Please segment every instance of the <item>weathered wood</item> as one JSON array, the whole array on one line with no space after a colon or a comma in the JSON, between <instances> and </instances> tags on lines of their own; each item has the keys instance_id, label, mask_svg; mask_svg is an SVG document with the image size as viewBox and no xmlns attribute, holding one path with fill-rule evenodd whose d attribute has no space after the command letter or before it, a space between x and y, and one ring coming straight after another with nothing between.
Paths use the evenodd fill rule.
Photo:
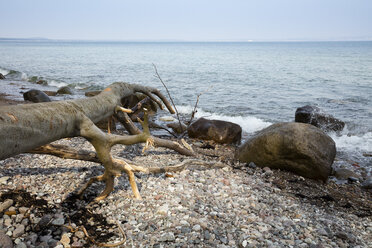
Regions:
<instances>
[{"instance_id":1,"label":"weathered wood","mask_svg":"<svg viewBox=\"0 0 372 248\"><path fill-rule=\"evenodd\" d=\"M152 94L159 96L167 107L170 112L175 113L170 104L162 94L157 89L134 84L122 83L114 83L108 87L98 95L90 98L44 103L27 104L4 106L0 106L0 159L4 159L46 144L59 139L68 137L81 136L81 127L84 121L88 119L94 123L104 119L114 114L115 107L119 105L122 98L138 92L140 92L155 98Z\"/></svg>"},{"instance_id":2,"label":"weathered wood","mask_svg":"<svg viewBox=\"0 0 372 248\"><path fill-rule=\"evenodd\" d=\"M122 83L113 83L98 95L90 98L65 101L7 106L0 106L0 159L4 159L20 153L26 152L59 139L68 137L81 136L86 138L95 148L97 157L104 166L105 170L103 175L93 178L80 190L81 194L93 181L104 181L106 185L105 190L95 199L98 200L104 199L113 189L115 177L121 175L122 172L126 172L131 179L131 185L135 184L133 174L133 168L124 161L112 158L110 151L113 145L120 144L129 145L144 142L149 143L152 139L149 131L147 113L144 117L143 130L140 134L127 136L108 134L101 131L94 123L113 115L118 106L120 106L122 98L129 96L137 92L140 92L148 96L160 106L162 106L161 102L156 99L153 94L159 97L171 113L175 112L168 101L157 89L134 84Z\"/></svg>"}]
</instances>

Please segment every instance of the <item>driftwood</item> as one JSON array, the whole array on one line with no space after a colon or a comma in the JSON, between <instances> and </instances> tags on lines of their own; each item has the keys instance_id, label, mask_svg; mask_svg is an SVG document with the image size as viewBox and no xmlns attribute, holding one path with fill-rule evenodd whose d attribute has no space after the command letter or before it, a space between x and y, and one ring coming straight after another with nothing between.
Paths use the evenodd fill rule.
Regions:
<instances>
[{"instance_id":1,"label":"driftwood","mask_svg":"<svg viewBox=\"0 0 372 248\"><path fill-rule=\"evenodd\" d=\"M6 106L0 107L0 160L25 152L44 153L49 146L38 148L61 138L81 136L87 139L96 150L96 154L74 154L75 158L83 156L94 157L95 162L101 162L105 169L104 174L90 179L78 193L83 193L88 186L97 181L104 181L106 185L104 190L96 199L97 201L105 198L113 190L115 177L121 175L122 172L126 172L136 198L140 197L135 181L134 171L149 172L150 169L132 165L119 158L113 158L110 153L111 147L117 144L130 145L138 143L154 144L172 149L186 155L193 155L193 152L176 142L161 139L151 136L149 131L147 113L142 124L143 131L137 130L135 135L124 136L104 133L94 124L113 115L118 110L131 111L120 107L121 99L137 92L145 94L162 108L162 103L153 96L158 96L170 112L175 113L169 102L157 89L134 84L120 83L113 83L98 95L90 98L66 101ZM60 150L60 154L69 154L64 152ZM53 153L49 148L49 154Z\"/></svg>"}]
</instances>

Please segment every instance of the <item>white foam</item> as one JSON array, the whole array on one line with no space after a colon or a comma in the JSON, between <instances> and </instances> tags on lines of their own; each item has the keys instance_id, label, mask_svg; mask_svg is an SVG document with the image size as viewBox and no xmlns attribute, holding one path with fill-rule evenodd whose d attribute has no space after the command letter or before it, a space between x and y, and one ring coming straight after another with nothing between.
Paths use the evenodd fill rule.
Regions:
<instances>
[{"instance_id":1,"label":"white foam","mask_svg":"<svg viewBox=\"0 0 372 248\"><path fill-rule=\"evenodd\" d=\"M0 73L5 76L6 75L10 72L10 71L3 68L0 68Z\"/></svg>"},{"instance_id":2,"label":"white foam","mask_svg":"<svg viewBox=\"0 0 372 248\"><path fill-rule=\"evenodd\" d=\"M27 81L28 79L28 77L26 73L22 72L21 75L21 80L23 80Z\"/></svg>"},{"instance_id":3,"label":"white foam","mask_svg":"<svg viewBox=\"0 0 372 248\"><path fill-rule=\"evenodd\" d=\"M206 112L201 109L202 108L197 108L197 113L195 114L195 118L199 118L203 117L207 119L211 119L222 120L232 122L240 125L244 131L248 133L252 133L260 130L267 127L273 123L267 122L263 120L252 116L230 116L219 114ZM191 114L193 110L193 107L189 106L176 106L179 113L184 114Z\"/></svg>"},{"instance_id":4,"label":"white foam","mask_svg":"<svg viewBox=\"0 0 372 248\"><path fill-rule=\"evenodd\" d=\"M48 80L48 84L49 86L53 86L58 88L68 85L64 82L53 80Z\"/></svg>"},{"instance_id":5,"label":"white foam","mask_svg":"<svg viewBox=\"0 0 372 248\"><path fill-rule=\"evenodd\" d=\"M372 132L368 132L362 135L349 135L344 132L342 133L345 133L341 135L337 135L333 133L331 134L330 135L335 142L336 144L337 149L345 151L354 153L357 152L372 152Z\"/></svg>"}]
</instances>

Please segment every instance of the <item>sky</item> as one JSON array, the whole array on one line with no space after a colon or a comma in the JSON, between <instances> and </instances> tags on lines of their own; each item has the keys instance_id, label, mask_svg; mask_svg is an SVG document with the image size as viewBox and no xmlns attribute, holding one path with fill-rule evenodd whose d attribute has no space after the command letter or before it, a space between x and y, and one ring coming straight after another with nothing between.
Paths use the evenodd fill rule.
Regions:
<instances>
[{"instance_id":1,"label":"sky","mask_svg":"<svg viewBox=\"0 0 372 248\"><path fill-rule=\"evenodd\" d=\"M152 41L157 40L194 41L245 41L249 40L268 41L303 40L372 40L372 0L223 0L86 0L0 0L0 38L27 38L40 37L52 39L103 40L145 40Z\"/></svg>"}]
</instances>

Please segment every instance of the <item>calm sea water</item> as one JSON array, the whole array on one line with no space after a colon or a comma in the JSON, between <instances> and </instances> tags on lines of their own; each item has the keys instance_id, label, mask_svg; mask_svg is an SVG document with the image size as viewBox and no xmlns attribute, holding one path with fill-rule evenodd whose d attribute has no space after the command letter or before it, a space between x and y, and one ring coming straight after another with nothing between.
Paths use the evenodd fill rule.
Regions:
<instances>
[{"instance_id":1,"label":"calm sea water","mask_svg":"<svg viewBox=\"0 0 372 248\"><path fill-rule=\"evenodd\" d=\"M7 74L5 77L16 80L30 80L33 76L47 80L49 85L57 87L67 85L75 87L79 96L85 90L102 88L115 81L138 83L156 87L163 90L163 86L155 76L152 62L156 65L161 76L167 85L181 113L190 113L198 94L204 92L200 98L198 116L205 116L232 121L240 124L248 135L273 123L281 121L293 121L296 108L308 104L315 105L347 123L346 129L339 135L329 134L335 139L340 156L347 156L347 159L372 168L372 160L362 154L372 152L372 42L335 42L221 43L170 43L108 42L66 42L48 41L38 42L0 41L0 73Z\"/></svg>"}]
</instances>

